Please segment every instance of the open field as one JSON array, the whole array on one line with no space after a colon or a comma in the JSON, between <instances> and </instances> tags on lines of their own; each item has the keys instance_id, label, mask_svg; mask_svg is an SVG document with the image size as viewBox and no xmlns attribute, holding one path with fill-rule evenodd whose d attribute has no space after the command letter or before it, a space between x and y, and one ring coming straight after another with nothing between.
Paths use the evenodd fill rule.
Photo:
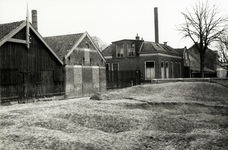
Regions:
<instances>
[{"instance_id":1,"label":"open field","mask_svg":"<svg viewBox=\"0 0 228 150\"><path fill-rule=\"evenodd\" d=\"M175 83L170 83L138 86L117 90L109 91L98 96L102 100L92 100L85 98L56 101L39 102L35 103L6 106L1 106L0 115L1 115L0 124L0 148L3 149L119 149L181 149L228 149L228 88L214 83L200 82L193 83L189 82L179 82Z\"/></svg>"}]
</instances>

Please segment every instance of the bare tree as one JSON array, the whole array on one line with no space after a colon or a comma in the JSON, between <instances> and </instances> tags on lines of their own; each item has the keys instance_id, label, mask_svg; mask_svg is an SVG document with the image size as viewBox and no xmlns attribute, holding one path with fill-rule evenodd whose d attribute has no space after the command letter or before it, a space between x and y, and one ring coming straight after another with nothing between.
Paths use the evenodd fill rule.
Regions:
<instances>
[{"instance_id":1,"label":"bare tree","mask_svg":"<svg viewBox=\"0 0 228 150\"><path fill-rule=\"evenodd\" d=\"M228 70L228 32L227 32L219 38L221 40L219 40L217 45L219 58L218 57L218 62L221 67L227 70Z\"/></svg>"},{"instance_id":2,"label":"bare tree","mask_svg":"<svg viewBox=\"0 0 228 150\"><path fill-rule=\"evenodd\" d=\"M187 9L186 13L182 12L182 16L183 15L185 19L185 23L181 24L178 28L178 30L184 34L183 38L189 38L193 41L197 48L199 52L200 56L200 71L201 77L204 77L204 58L206 51L208 47L212 42L217 41L220 36L221 35L228 29L227 20L228 22L228 17L226 16L220 16L220 12L217 6L215 5L209 5L208 1L204 2L206 3L200 2L192 7L192 11L191 12Z\"/></svg>"}]
</instances>

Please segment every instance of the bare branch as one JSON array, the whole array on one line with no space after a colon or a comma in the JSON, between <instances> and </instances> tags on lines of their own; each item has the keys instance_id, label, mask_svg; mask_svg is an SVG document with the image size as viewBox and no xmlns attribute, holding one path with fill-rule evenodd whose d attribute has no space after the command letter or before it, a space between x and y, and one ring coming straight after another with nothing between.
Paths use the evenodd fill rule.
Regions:
<instances>
[{"instance_id":1,"label":"bare branch","mask_svg":"<svg viewBox=\"0 0 228 150\"><path fill-rule=\"evenodd\" d=\"M209 45L213 42L218 41L220 36L224 34L228 29L228 15L223 16L221 15L220 14L219 8L214 5L210 6L207 0L205 3L199 1L198 4L194 5L191 12L187 9L186 13L182 12L182 14L185 20L184 24L180 25L179 31L183 33L183 38L189 38L198 46L196 46L200 54L201 63L204 63L204 56ZM203 74L203 64L201 64L201 74Z\"/></svg>"}]
</instances>

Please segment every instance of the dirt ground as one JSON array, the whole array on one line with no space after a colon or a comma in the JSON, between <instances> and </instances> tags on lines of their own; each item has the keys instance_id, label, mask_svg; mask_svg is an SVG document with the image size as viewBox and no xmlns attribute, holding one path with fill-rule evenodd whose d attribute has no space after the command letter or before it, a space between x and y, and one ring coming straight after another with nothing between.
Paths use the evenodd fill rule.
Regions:
<instances>
[{"instance_id":1,"label":"dirt ground","mask_svg":"<svg viewBox=\"0 0 228 150\"><path fill-rule=\"evenodd\" d=\"M20 104L8 106L1 106L0 113L0 149L7 149L101 149L113 149L124 150L129 149L133 150L140 149L207 149L228 149L228 88L214 83L200 83L202 82L191 83L178 82L176 83L170 83L151 85L142 85L123 89L108 91L105 93L95 95L99 100L90 99L90 98L71 99L59 101L51 101L26 104Z\"/></svg>"}]
</instances>

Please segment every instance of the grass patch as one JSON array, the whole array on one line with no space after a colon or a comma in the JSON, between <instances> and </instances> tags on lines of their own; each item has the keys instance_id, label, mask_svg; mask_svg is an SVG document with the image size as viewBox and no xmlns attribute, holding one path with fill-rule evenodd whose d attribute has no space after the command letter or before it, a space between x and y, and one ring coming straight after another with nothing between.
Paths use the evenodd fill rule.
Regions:
<instances>
[{"instance_id":1,"label":"grass patch","mask_svg":"<svg viewBox=\"0 0 228 150\"><path fill-rule=\"evenodd\" d=\"M164 102L165 101L173 101L177 102L182 101L182 102L189 101L195 101L199 102L203 101L220 103L220 102L225 103L228 105L227 99L228 95L227 88L215 83L201 82L178 82L174 83L165 83L161 84L143 85L136 86L123 89L113 90L107 92L103 94L100 94L100 100L106 100L136 98L142 99L148 101L155 102L160 101Z\"/></svg>"},{"instance_id":2,"label":"grass patch","mask_svg":"<svg viewBox=\"0 0 228 150\"><path fill-rule=\"evenodd\" d=\"M217 84L207 83L184 83L171 83L155 85L146 85L133 87L109 92L99 95L106 99L95 101L88 98L74 99L62 101L51 101L17 105L5 106L1 106L0 113L0 124L1 130L0 139L1 149L81 149L85 150L90 149L165 149L228 149L227 141L228 139L228 121L227 96L226 88ZM211 93L217 93L214 98Z\"/></svg>"}]
</instances>

